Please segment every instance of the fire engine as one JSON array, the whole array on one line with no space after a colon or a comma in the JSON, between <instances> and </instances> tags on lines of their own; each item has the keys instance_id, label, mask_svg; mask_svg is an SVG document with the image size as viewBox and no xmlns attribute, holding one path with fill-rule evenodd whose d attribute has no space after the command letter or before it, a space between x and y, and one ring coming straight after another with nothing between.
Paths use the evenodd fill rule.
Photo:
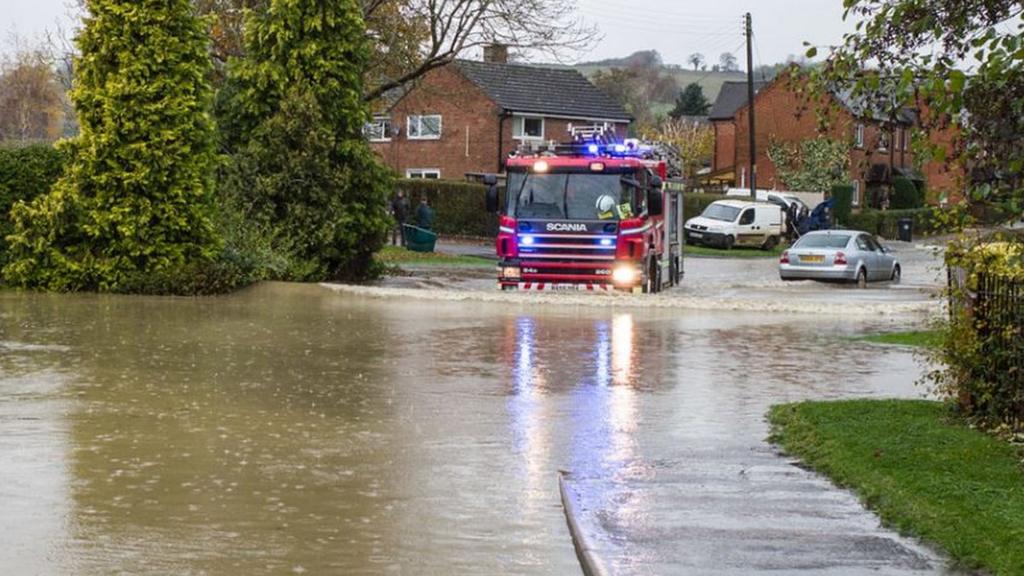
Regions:
<instances>
[{"instance_id":1,"label":"fire engine","mask_svg":"<svg viewBox=\"0 0 1024 576\"><path fill-rule=\"evenodd\" d=\"M681 281L683 270L683 193L664 186L668 173L668 158L663 149L634 140L617 140L609 125L570 128L572 142L552 145L536 150L518 152L507 159L505 195L501 202L495 175L487 177L487 209L499 215L499 231L496 242L498 259L498 284L502 290L563 290L657 292Z\"/></svg>"}]
</instances>

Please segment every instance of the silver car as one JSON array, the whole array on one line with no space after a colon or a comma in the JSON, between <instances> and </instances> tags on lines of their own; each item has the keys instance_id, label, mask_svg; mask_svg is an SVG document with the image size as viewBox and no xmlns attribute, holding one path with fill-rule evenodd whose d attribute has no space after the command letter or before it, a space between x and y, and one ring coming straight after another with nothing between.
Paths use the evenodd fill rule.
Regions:
<instances>
[{"instance_id":1,"label":"silver car","mask_svg":"<svg viewBox=\"0 0 1024 576\"><path fill-rule=\"evenodd\" d=\"M885 281L900 282L901 268L899 261L891 251L879 243L872 235L862 232L844 231L815 231L802 236L791 248L783 253L780 259L779 269L782 280L809 280L854 282L863 287L870 281Z\"/></svg>"}]
</instances>

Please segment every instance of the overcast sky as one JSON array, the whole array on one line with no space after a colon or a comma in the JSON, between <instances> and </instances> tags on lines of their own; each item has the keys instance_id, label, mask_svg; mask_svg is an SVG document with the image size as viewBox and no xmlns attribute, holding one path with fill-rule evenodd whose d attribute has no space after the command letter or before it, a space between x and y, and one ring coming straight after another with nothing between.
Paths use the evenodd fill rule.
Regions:
<instances>
[{"instance_id":1,"label":"overcast sky","mask_svg":"<svg viewBox=\"0 0 1024 576\"><path fill-rule=\"evenodd\" d=\"M588 53L581 56L582 61L629 55L636 50L657 49L667 62L684 65L689 54L701 51L712 65L724 51L735 52L743 64L742 14L749 11L753 14L757 51L755 62L767 64L783 61L790 55L798 56L804 52L803 41L822 46L836 44L851 26L842 21L842 0L618 0L578 0L582 18L598 26L604 38ZM12 32L23 38L35 39L65 19L67 0L0 0L0 31L9 38ZM5 42L4 50L10 49L9 42Z\"/></svg>"}]
</instances>

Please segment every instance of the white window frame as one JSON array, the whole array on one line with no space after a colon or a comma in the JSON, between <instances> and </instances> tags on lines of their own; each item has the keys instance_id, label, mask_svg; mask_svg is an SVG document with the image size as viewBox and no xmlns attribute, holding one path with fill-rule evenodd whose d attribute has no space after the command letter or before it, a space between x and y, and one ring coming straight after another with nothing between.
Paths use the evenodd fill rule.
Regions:
<instances>
[{"instance_id":1,"label":"white window frame","mask_svg":"<svg viewBox=\"0 0 1024 576\"><path fill-rule=\"evenodd\" d=\"M441 139L443 132L443 119L441 114L423 114L421 115L409 115L407 119L407 138L410 140L437 140ZM423 118L437 118L437 134L426 135L422 135ZM413 128L415 124L415 131Z\"/></svg>"},{"instance_id":2,"label":"white window frame","mask_svg":"<svg viewBox=\"0 0 1024 576\"><path fill-rule=\"evenodd\" d=\"M390 116L380 115L375 115L372 120L364 125L363 133L369 142L391 142L391 132L392 120ZM371 131L372 127L379 127L381 136L377 137Z\"/></svg>"},{"instance_id":3,"label":"white window frame","mask_svg":"<svg viewBox=\"0 0 1024 576\"><path fill-rule=\"evenodd\" d=\"M517 140L527 140L540 141L544 140L545 131L546 127L545 118L541 116L513 116L513 138ZM525 135L525 120L540 120L540 135L536 136Z\"/></svg>"},{"instance_id":4,"label":"white window frame","mask_svg":"<svg viewBox=\"0 0 1024 576\"><path fill-rule=\"evenodd\" d=\"M909 129L903 128L901 131L903 136L902 139L902 150L905 152L909 150L909 142L911 138L911 134Z\"/></svg>"},{"instance_id":5,"label":"white window frame","mask_svg":"<svg viewBox=\"0 0 1024 576\"><path fill-rule=\"evenodd\" d=\"M441 170L438 168L415 168L406 170L406 179L434 179L439 180L441 177Z\"/></svg>"},{"instance_id":6,"label":"white window frame","mask_svg":"<svg viewBox=\"0 0 1024 576\"><path fill-rule=\"evenodd\" d=\"M855 148L864 148L865 134L865 124L858 123L855 128Z\"/></svg>"},{"instance_id":7,"label":"white window frame","mask_svg":"<svg viewBox=\"0 0 1024 576\"><path fill-rule=\"evenodd\" d=\"M854 180L852 183L853 189L853 193L851 199L851 204L854 206L859 206L861 201L861 187L860 180Z\"/></svg>"}]
</instances>

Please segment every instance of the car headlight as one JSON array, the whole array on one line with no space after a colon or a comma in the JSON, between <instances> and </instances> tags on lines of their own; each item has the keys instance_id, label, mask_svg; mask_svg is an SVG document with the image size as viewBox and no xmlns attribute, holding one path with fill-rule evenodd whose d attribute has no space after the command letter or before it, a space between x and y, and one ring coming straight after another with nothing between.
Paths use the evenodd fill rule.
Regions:
<instances>
[{"instance_id":1,"label":"car headlight","mask_svg":"<svg viewBox=\"0 0 1024 576\"><path fill-rule=\"evenodd\" d=\"M613 283L619 285L631 285L636 283L639 278L639 273L637 269L631 266L625 265L616 267L613 271L612 276Z\"/></svg>"},{"instance_id":2,"label":"car headlight","mask_svg":"<svg viewBox=\"0 0 1024 576\"><path fill-rule=\"evenodd\" d=\"M500 267L500 273L503 278L510 279L521 279L521 269L518 267Z\"/></svg>"}]
</instances>

